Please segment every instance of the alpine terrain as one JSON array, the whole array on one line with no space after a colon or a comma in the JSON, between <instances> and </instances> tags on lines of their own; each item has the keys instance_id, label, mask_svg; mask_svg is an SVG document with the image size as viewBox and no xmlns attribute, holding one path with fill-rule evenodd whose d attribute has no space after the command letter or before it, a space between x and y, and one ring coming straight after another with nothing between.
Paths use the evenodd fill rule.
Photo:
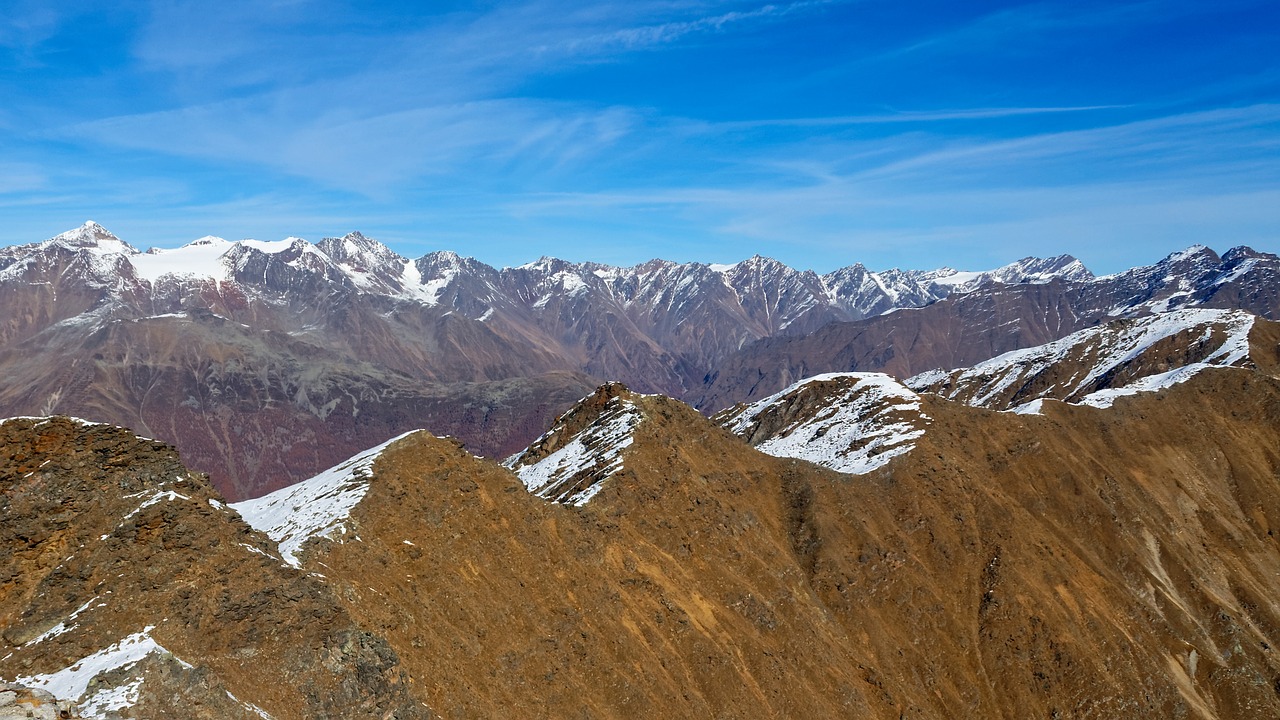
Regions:
<instances>
[{"instance_id":1,"label":"alpine terrain","mask_svg":"<svg viewBox=\"0 0 1280 720\"><path fill-rule=\"evenodd\" d=\"M317 243L200 240L178 249L141 252L93 223L45 242L0 250L0 406L10 418L0 422L0 711L87 718L394 718L467 717L1280 718L1280 333L1276 257L1238 247L1222 255L1197 247L1118 275L1096 278L1070 257L1024 260L988 273L844 270L821 276L757 257L729 266L654 262L627 269L549 259L501 270L446 252L410 261L358 233Z\"/></svg>"},{"instance_id":2,"label":"alpine terrain","mask_svg":"<svg viewBox=\"0 0 1280 720\"><path fill-rule=\"evenodd\" d=\"M294 486L230 505L166 445L114 427L64 418L16 418L0 424L2 680L75 703L83 717L616 717L1268 717L1280 714L1280 546L1280 325L1239 311L1190 308L1121 318L963 369L930 372L903 382L875 372L823 373L709 419L678 400L606 383L565 412L532 445L501 462L472 455L458 441L418 430L392 438Z\"/></svg>"},{"instance_id":3,"label":"alpine terrain","mask_svg":"<svg viewBox=\"0 0 1280 720\"><path fill-rule=\"evenodd\" d=\"M681 264L656 260L627 269L544 258L521 267L499 269L445 251L409 261L359 232L318 242L199 239L175 249L138 250L94 222L45 241L0 249L0 416L65 414L124 426L176 445L191 466L210 475L216 488L233 499L252 497L300 481L365 448L417 427L456 437L473 453L500 458L520 450L589 390L608 380L681 399L706 412L767 396L802 378L824 372L885 371L901 378L938 367L952 369L1055 339L1106 320L1187 306L1239 309L1275 318L1278 258L1238 247L1222 256L1196 247L1152 266L1097 279L1074 258L1024 259L988 272L869 270L857 264L821 276L757 256L732 265Z\"/></svg>"}]
</instances>

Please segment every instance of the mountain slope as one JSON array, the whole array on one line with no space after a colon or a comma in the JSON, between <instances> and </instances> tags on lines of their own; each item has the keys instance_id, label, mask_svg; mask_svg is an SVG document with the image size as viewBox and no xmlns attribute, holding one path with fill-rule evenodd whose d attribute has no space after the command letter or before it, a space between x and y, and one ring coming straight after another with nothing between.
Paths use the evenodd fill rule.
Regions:
<instances>
[{"instance_id":1,"label":"mountain slope","mask_svg":"<svg viewBox=\"0 0 1280 720\"><path fill-rule=\"evenodd\" d=\"M93 222L47 241L0 249L0 369L12 381L0 390L0 414L30 415L60 412L126 425L178 444L192 465L210 473L218 488L233 499L255 496L302 479L384 438L421 427L458 437L477 453L502 456L518 450L600 380L621 379L644 391L681 395L694 387L721 356L772 332L807 332L827 322L870 312L817 276L759 256L725 268L655 261L627 269L549 259L501 271L446 251L409 261L359 232L313 244L294 237L275 242L204 237L179 248L139 251ZM924 303L948 290L919 286L910 296Z\"/></svg>"},{"instance_id":2,"label":"mountain slope","mask_svg":"<svg viewBox=\"0 0 1280 720\"><path fill-rule=\"evenodd\" d=\"M933 371L910 378L905 384L917 390L991 409L1033 411L1040 407L1039 401L1047 398L1104 407L1121 395L1153 390L1182 381L1208 367L1254 366L1251 337L1274 336L1274 328L1262 328L1255 334L1255 324L1275 325L1244 312L1195 309L1185 309L1124 321L1117 321L1081 331L1045 345L1005 354L966 369L954 371ZM1262 358L1269 353L1260 348Z\"/></svg>"},{"instance_id":3,"label":"mountain slope","mask_svg":"<svg viewBox=\"0 0 1280 720\"><path fill-rule=\"evenodd\" d=\"M1245 718L1280 713L1271 681L1280 671L1273 649L1280 640L1280 550L1271 534L1280 521L1280 380L1257 368L1207 368L1174 387L1117 399L1110 408L1046 405L1043 416L997 413L907 391L881 376L835 376L805 384L748 415L765 435L845 410L847 420L827 423L830 434L862 421L908 416L930 419L911 449L856 476L757 452L678 401L606 387L584 400L529 452L533 465L578 442L594 490L542 493L499 465L472 457L452 442L417 433L384 450L370 469L364 494L343 520L347 533L307 545L301 566L325 573L352 615L381 628L434 707L462 715L741 717L765 715L900 718L1106 716ZM611 442L589 443L621 416L633 418Z\"/></svg>"},{"instance_id":4,"label":"mountain slope","mask_svg":"<svg viewBox=\"0 0 1280 720\"><path fill-rule=\"evenodd\" d=\"M822 374L802 381L774 395L749 405L740 405L716 415L712 420L766 454L803 459L841 472L860 474L879 468L893 458L914 448L913 441L923 435L930 418L921 412L920 399L916 394L886 375L870 373Z\"/></svg>"},{"instance_id":5,"label":"mountain slope","mask_svg":"<svg viewBox=\"0 0 1280 720\"><path fill-rule=\"evenodd\" d=\"M730 265L652 261L628 268L544 258L520 267L498 269L444 250L411 261L358 232L312 244L296 237L272 242L204 237L179 248L139 251L94 223L45 241L0 249L0 371L13 380L0 390L0 415L31 415L61 412L124 425L173 443L229 497L243 499L297 482L381 440L418 427L457 437L476 453L503 457L527 445L556 416L602 381L621 381L637 391L683 398L708 411L768 395L819 372L884 371L902 378L930 368L968 366L1007 351L1046 342L1112 317L1182 306L1241 307L1270 318L1278 302L1276 258L1241 248L1221 256L1197 247L1150 267L1096 279L1075 258L1026 259L986 272L894 270L874 272L856 264L822 276L758 256Z\"/></svg>"},{"instance_id":6,"label":"mountain slope","mask_svg":"<svg viewBox=\"0 0 1280 720\"><path fill-rule=\"evenodd\" d=\"M516 473L529 492L544 499L576 505L586 504L602 488L605 481L622 468L623 454L634 440L634 430L645 418L637 403L637 396L619 383L610 383L599 387L594 394L582 400L556 422L552 428L524 451L508 459L504 465Z\"/></svg>"},{"instance_id":7,"label":"mountain slope","mask_svg":"<svg viewBox=\"0 0 1280 720\"><path fill-rule=\"evenodd\" d=\"M1006 352L1041 345L1103 322L1184 307L1238 309L1269 319L1280 318L1280 258L1236 247L1220 257L1204 246L1174 254L1153 265L1083 282L1055 280L1045 283L987 285L916 309L903 310L857 322L835 322L803 337L770 337L757 342L726 358L706 379L702 389L685 397L704 411L714 411L739 402L760 399L806 377L829 372L884 372L903 379L934 368L951 369L971 366Z\"/></svg>"},{"instance_id":8,"label":"mountain slope","mask_svg":"<svg viewBox=\"0 0 1280 720\"><path fill-rule=\"evenodd\" d=\"M203 477L186 470L170 447L117 428L61 418L7 420L0 424L0 632L0 677L77 701L85 717L115 717L108 712L129 708L128 717L272 718L427 717L385 640L353 622L321 578L284 566L272 543L224 505Z\"/></svg>"}]
</instances>

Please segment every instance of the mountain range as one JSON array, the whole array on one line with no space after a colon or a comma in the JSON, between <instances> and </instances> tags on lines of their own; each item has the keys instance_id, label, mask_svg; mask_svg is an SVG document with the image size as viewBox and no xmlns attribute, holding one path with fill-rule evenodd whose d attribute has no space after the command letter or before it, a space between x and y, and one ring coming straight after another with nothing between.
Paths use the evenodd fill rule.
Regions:
<instances>
[{"instance_id":1,"label":"mountain range","mask_svg":"<svg viewBox=\"0 0 1280 720\"><path fill-rule=\"evenodd\" d=\"M1073 257L1027 258L989 272L870 270L856 264L821 276L757 256L729 266L653 260L629 269L544 258L524 266L498 269L447 251L409 261L359 232L313 244L296 238L272 242L203 238L179 248L139 251L93 222L45 241L0 249L0 374L0 415L67 414L129 427L144 435L171 442L228 497L239 500L292 484L382 440L419 427L457 438L476 454L503 458L522 449L560 414L602 382L619 381L639 392L660 393L689 402L705 413L767 396L802 378L826 372L885 371L901 379L927 370L966 367L1009 350L1031 347L1111 319L1185 307L1236 308L1274 319L1278 309L1277 257L1238 247L1221 256L1200 246L1118 275L1096 277Z\"/></svg>"},{"instance_id":2,"label":"mountain range","mask_svg":"<svg viewBox=\"0 0 1280 720\"><path fill-rule=\"evenodd\" d=\"M383 440L305 481L229 505L202 475L183 466L172 447L120 428L65 418L18 418L0 422L0 678L78 702L84 718L659 717L1118 717L1256 718L1280 715L1280 543L1280 325L1243 311L1184 307L1107 321L966 367L907 378L866 371L821 373L708 418L684 402L606 382L567 409L524 449L500 462L475 456L455 440L416 430Z\"/></svg>"}]
</instances>

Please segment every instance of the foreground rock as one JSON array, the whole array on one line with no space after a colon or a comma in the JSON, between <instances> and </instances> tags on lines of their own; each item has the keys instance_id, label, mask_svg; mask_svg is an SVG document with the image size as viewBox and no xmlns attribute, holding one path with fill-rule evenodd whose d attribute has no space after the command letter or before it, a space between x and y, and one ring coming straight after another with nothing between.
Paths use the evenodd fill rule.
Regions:
<instances>
[{"instance_id":1,"label":"foreground rock","mask_svg":"<svg viewBox=\"0 0 1280 720\"><path fill-rule=\"evenodd\" d=\"M361 627L346 613L323 580L284 565L274 545L223 504L204 477L187 471L172 448L117 428L56 418L6 420L0 428L0 677L75 702L85 717L190 718L272 718L428 717L426 709L414 698L395 653L380 636Z\"/></svg>"},{"instance_id":2,"label":"foreground rock","mask_svg":"<svg viewBox=\"0 0 1280 720\"><path fill-rule=\"evenodd\" d=\"M60 701L48 692L19 685L0 682L0 720L58 720L62 718L79 718L72 703Z\"/></svg>"}]
</instances>

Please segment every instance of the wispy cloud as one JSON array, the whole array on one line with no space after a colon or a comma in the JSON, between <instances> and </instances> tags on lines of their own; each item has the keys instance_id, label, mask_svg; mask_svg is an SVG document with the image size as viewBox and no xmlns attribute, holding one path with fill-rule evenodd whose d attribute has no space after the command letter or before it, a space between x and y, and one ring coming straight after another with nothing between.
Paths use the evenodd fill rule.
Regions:
<instances>
[{"instance_id":1,"label":"wispy cloud","mask_svg":"<svg viewBox=\"0 0 1280 720\"><path fill-rule=\"evenodd\" d=\"M633 118L624 109L593 109L533 100L510 99L415 108L373 115L339 112L318 116L294 108L251 100L184 108L180 110L110 118L56 130L60 139L86 141L170 155L193 157L216 163L246 163L312 180L325 185L373 195L385 195L392 187L409 180L472 173L486 173L533 165L549 171L607 148L628 132Z\"/></svg>"},{"instance_id":2,"label":"wispy cloud","mask_svg":"<svg viewBox=\"0 0 1280 720\"><path fill-rule=\"evenodd\" d=\"M803 0L795 2L763 5L745 10L736 10L684 20L616 29L585 37L566 40L559 47L572 52L596 52L613 49L625 49L630 50L671 43L690 35L708 32L719 32L731 27L750 23L775 20L792 14L811 10L849 0Z\"/></svg>"},{"instance_id":3,"label":"wispy cloud","mask_svg":"<svg viewBox=\"0 0 1280 720\"><path fill-rule=\"evenodd\" d=\"M864 125L880 125L996 119L1052 114L1089 112L1093 111L1123 109L1132 106L1126 105L1092 105L1088 106L1049 107L1012 107L917 111L908 110L869 115L766 119L714 123L711 127L725 130L775 127L830 127Z\"/></svg>"},{"instance_id":4,"label":"wispy cloud","mask_svg":"<svg viewBox=\"0 0 1280 720\"><path fill-rule=\"evenodd\" d=\"M313 234L359 228L402 240L483 242L494 253L562 252L573 243L615 256L752 250L790 258L808 248L846 260L888 258L892 247L973 248L1024 233L1065 252L1068 237L1116 237L1124 227L1140 227L1145 237L1177 237L1213 222L1247 235L1280 222L1264 208L1246 209L1280 185L1280 116L1273 30L1229 23L1203 49L1180 41L1224 13L1263 7L1264 0L1004 3L1001 10L947 3L927 15L868 0L521 0L396 6L336 0L124 0L105 11L119 27L103 33L70 5L17 0L0 15L0 128L0 206L116 220L150 233L200 226L199 232ZM1162 41L1147 34L1181 21ZM1118 229L1091 230L1089 217Z\"/></svg>"},{"instance_id":5,"label":"wispy cloud","mask_svg":"<svg viewBox=\"0 0 1280 720\"><path fill-rule=\"evenodd\" d=\"M880 61L922 52L971 52L974 46L994 48L1002 53L1021 52L1025 49L1043 45L1050 38L1056 38L1056 43L1070 44L1079 42L1078 32L1109 28L1137 32L1155 23L1266 6L1271 0L1223 0L1209 4L1192 0L1123 0L1119 2L1064 2L1060 0L1045 0L1040 2L1024 3L982 14L969 22L951 27L871 58Z\"/></svg>"},{"instance_id":6,"label":"wispy cloud","mask_svg":"<svg viewBox=\"0 0 1280 720\"><path fill-rule=\"evenodd\" d=\"M1101 270L1116 269L1134 238L1163 238L1172 246L1221 236L1221 228L1232 227L1229 243L1273 243L1280 224L1273 201L1280 193L1280 140L1273 129L1280 120L1280 106L1264 105L1193 113L1067 132L1042 133L1009 140L916 138L917 153L901 155L906 146L896 136L806 149L801 144L776 153L788 156L787 177L740 185L641 188L629 191L565 193L528 196L511 206L517 218L596 216L644 224L653 215L684 217L727 238L752 238L757 247L771 245L778 256L818 247L843 250L836 265L857 258L888 261L912 247L947 248L958 254L1023 252L1072 252L1092 257Z\"/></svg>"}]
</instances>

